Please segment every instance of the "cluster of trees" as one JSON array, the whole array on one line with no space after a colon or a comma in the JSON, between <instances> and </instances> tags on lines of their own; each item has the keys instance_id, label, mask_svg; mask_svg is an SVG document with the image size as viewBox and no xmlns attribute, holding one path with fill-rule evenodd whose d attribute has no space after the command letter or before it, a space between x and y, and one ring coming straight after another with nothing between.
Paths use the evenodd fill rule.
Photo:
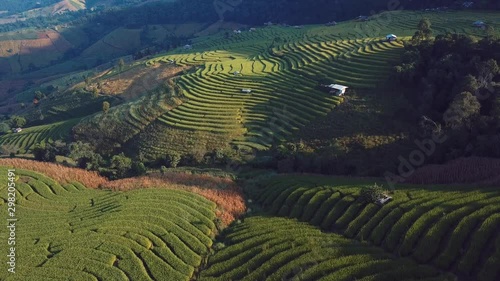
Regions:
<instances>
[{"instance_id":1,"label":"cluster of trees","mask_svg":"<svg viewBox=\"0 0 500 281\"><path fill-rule=\"evenodd\" d=\"M90 170L97 171L102 175L112 179L136 176L145 174L148 168L160 168L164 170L168 168L175 168L181 166L198 166L202 165L217 166L222 166L229 163L230 158L225 151L217 149L200 155L190 154L170 153L152 162L145 162L142 156L128 157L122 152L115 154L101 154L96 151L96 147L89 143L78 141L67 144L59 140L36 144L32 151L35 159L39 161L48 162L56 162L58 156L63 156L72 159L79 168ZM10 153L13 158L16 153Z\"/></svg>"},{"instance_id":2,"label":"cluster of trees","mask_svg":"<svg viewBox=\"0 0 500 281\"><path fill-rule=\"evenodd\" d=\"M15 115L14 115L9 118L4 117L1 119L3 119L0 123L0 134L4 134L9 132L12 129L22 127L26 124L27 120L23 117Z\"/></svg>"},{"instance_id":3,"label":"cluster of trees","mask_svg":"<svg viewBox=\"0 0 500 281\"><path fill-rule=\"evenodd\" d=\"M21 1L17 0L2 0L0 3L0 11L8 11L8 14L13 14L26 11L33 9L50 5L58 2L61 0L25 0Z\"/></svg>"},{"instance_id":4,"label":"cluster of trees","mask_svg":"<svg viewBox=\"0 0 500 281\"><path fill-rule=\"evenodd\" d=\"M133 28L138 28L150 24L166 24L192 22L199 22L210 23L221 19L255 25L260 25L268 21L293 24L301 24L324 23L334 20L344 20L351 19L361 14L368 15L379 12L403 9L420 9L446 6L452 8L462 8L461 2L453 0L436 0L418 1L406 0L396 1L376 0L343 0L337 1L319 0L315 1L305 0L280 0L270 1L264 0L240 1L218 0L214 1L196 0L168 1L158 1L139 6L129 6L141 0L117 0L114 4L114 9L83 10L49 17L41 17L4 25L0 25L0 31L4 31L29 27L42 27L69 22L87 24L94 26L108 27L125 26ZM500 2L493 0L477 1L471 8L484 9L500 9ZM19 2L14 0L7 0L8 3ZM56 0L45 0L41 2L52 2ZM93 5L100 4L94 1Z\"/></svg>"},{"instance_id":5,"label":"cluster of trees","mask_svg":"<svg viewBox=\"0 0 500 281\"><path fill-rule=\"evenodd\" d=\"M438 133L448 136L448 141L440 146L441 151L432 156L437 163L460 157L475 155L479 156L500 157L500 85L500 41L490 36L478 41L466 35L453 34L439 35L432 41L428 35L430 23L424 19L420 25L412 44L407 45L400 64L395 69L402 84L408 89L407 96L413 106L413 114L415 118L421 118L422 134Z\"/></svg>"},{"instance_id":6,"label":"cluster of trees","mask_svg":"<svg viewBox=\"0 0 500 281\"><path fill-rule=\"evenodd\" d=\"M289 142L273 146L269 151L265 152L261 155L260 154L250 163L254 168L265 169L274 169L281 173L295 173L293 172L304 173L330 174L343 175L355 175L358 173L356 164L352 162L344 155L340 153L340 149L333 146L326 150L316 150L309 147L302 141L296 142Z\"/></svg>"},{"instance_id":7,"label":"cluster of trees","mask_svg":"<svg viewBox=\"0 0 500 281\"><path fill-rule=\"evenodd\" d=\"M407 9L422 9L446 6L450 8L462 8L460 1L452 0L430 0L422 1L402 0L398 1L376 0L342 0L338 1L320 0L315 1L305 0L278 0L274 1L260 0L255 0L251 1L243 1L238 5L222 5L222 7L227 7L228 12L224 16L225 19L250 24L261 24L268 21L293 24L301 24L324 23L334 20L346 20L354 18L360 15L369 15L383 11L387 11ZM472 8L485 9L500 9L500 2L493 0L487 0L485 1L474 1ZM230 4L237 1L219 1Z\"/></svg>"},{"instance_id":8,"label":"cluster of trees","mask_svg":"<svg viewBox=\"0 0 500 281\"><path fill-rule=\"evenodd\" d=\"M126 156L124 153L113 155L106 155L104 156L96 152L94 147L90 143L76 142L68 144L61 141L57 141L49 143L38 143L32 151L36 160L46 162L56 162L56 156L65 156L70 158L75 161L77 166L84 169L97 171L102 174L112 179L142 175L146 173L147 169L144 163Z\"/></svg>"},{"instance_id":9,"label":"cluster of trees","mask_svg":"<svg viewBox=\"0 0 500 281\"><path fill-rule=\"evenodd\" d=\"M232 155L221 149L216 149L206 152L197 152L181 154L179 153L170 153L163 157L149 164L153 167L164 166L166 167L175 168L179 166L221 166L226 165L232 161Z\"/></svg>"}]
</instances>

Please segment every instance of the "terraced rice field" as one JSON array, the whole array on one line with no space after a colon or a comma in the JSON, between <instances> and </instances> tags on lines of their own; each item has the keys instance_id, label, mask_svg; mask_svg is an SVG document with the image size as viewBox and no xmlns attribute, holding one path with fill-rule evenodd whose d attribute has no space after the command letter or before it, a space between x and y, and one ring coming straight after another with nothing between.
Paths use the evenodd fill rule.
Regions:
<instances>
[{"instance_id":1,"label":"terraced rice field","mask_svg":"<svg viewBox=\"0 0 500 281\"><path fill-rule=\"evenodd\" d=\"M303 176L278 176L260 183L260 187L251 191L255 199L272 214L299 219L319 227L324 230L342 235L347 238L368 242L398 256L411 258L421 264L425 264L465 276L471 280L486 281L500 280L500 271L498 264L500 257L500 191L496 188L483 188L448 186L431 187L413 186L399 186L391 196L395 199L382 206L364 203L359 197L359 190L366 182L354 183L352 179L318 178Z\"/></svg>"},{"instance_id":2,"label":"terraced rice field","mask_svg":"<svg viewBox=\"0 0 500 281\"><path fill-rule=\"evenodd\" d=\"M16 170L17 179L16 206L16 251L17 257L16 274L11 274L4 270L0 273L0 280L44 281L67 280L89 281L148 280L191 280L211 246L215 228L214 222L216 205L200 196L183 190L147 189L122 192L88 189L80 183L60 184L49 178L40 174L24 170ZM1 193L0 215L7 219L7 177L0 178ZM0 174L7 175L7 167L0 167ZM0 261L6 265L7 254L1 256Z\"/></svg>"},{"instance_id":3,"label":"terraced rice field","mask_svg":"<svg viewBox=\"0 0 500 281\"><path fill-rule=\"evenodd\" d=\"M425 17L432 21L435 34L447 32L457 32L480 36L486 36L483 30L471 28L471 23L478 18L497 26L496 14L463 12L431 13L400 11L380 14L373 20L366 22L345 22L333 27L319 26L308 26L300 29L291 27L262 27L252 32L248 31L227 37L222 33L212 36L193 39L192 49L178 49L170 54L147 60L147 65L174 62L178 65L189 65L197 67L197 71L181 77L176 81L189 101L175 109L166 113L158 119L162 126L190 131L201 131L235 135L232 145L267 150L274 142L284 140L294 132L316 118L326 114L342 102L342 98L332 96L318 87L321 80L343 84L355 89L382 90L390 75L394 64L399 60L404 41L410 38L415 31L418 21ZM395 42L383 42L387 33L396 33L400 40ZM251 89L252 93L243 93L241 89Z\"/></svg>"},{"instance_id":4,"label":"terraced rice field","mask_svg":"<svg viewBox=\"0 0 500 281\"><path fill-rule=\"evenodd\" d=\"M426 265L419 265L410 258L399 258L367 243L350 240L336 234L327 234L312 226L289 219L258 216L247 218L242 223L232 228L224 240L227 246L210 258L208 267L202 271L200 280L206 281L213 280L240 280L244 281L265 280L311 280L332 280L336 281L349 280L382 280L386 281L421 280L454 280L454 275L447 273L442 273L434 267Z\"/></svg>"},{"instance_id":5,"label":"terraced rice field","mask_svg":"<svg viewBox=\"0 0 500 281\"><path fill-rule=\"evenodd\" d=\"M176 55L162 58L162 60L174 60L179 64L194 64L205 63L195 73L183 76L177 81L189 101L178 108L167 113L158 119L166 125L177 128L224 133L233 133L241 136L232 143L239 145L245 145L259 149L265 149L274 142L283 140L293 132L317 117L326 114L342 101L342 98L332 96L318 88L318 82L304 75L316 76L319 72L332 78L331 82L346 83L363 87L372 87L391 70L386 61L379 63L365 63L380 66L366 75L371 78L361 82L352 74L350 79L335 68L336 63L343 68L347 68L346 64L357 64L362 66L363 62L347 62L343 61L348 54L366 45L368 49L382 52L392 50L392 58L397 58L402 45L394 43L369 42L365 40L345 40L325 37L307 42L300 41L276 47L274 52L282 52L284 57L275 57L268 49L256 50L251 58L226 51L206 52L192 56L188 55ZM241 93L241 89L252 89L250 94ZM241 51L243 46L234 47ZM308 73L297 72L298 69ZM374 61L380 57L373 57Z\"/></svg>"},{"instance_id":6,"label":"terraced rice field","mask_svg":"<svg viewBox=\"0 0 500 281\"><path fill-rule=\"evenodd\" d=\"M12 133L4 135L0 137L0 145L4 145L16 147L20 150L24 150L27 151L31 149L38 143L45 143L57 140L61 140L65 141L69 139L71 132L73 126L78 123L79 119L73 119L67 121L59 122L47 125L36 126L24 129L22 132L16 133Z\"/></svg>"}]
</instances>

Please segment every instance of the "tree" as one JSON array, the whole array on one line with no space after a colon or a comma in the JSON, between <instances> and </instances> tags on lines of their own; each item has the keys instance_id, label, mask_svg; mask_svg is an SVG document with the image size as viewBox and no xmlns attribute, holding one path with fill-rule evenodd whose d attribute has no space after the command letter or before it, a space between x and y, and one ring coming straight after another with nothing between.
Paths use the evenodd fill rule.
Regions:
<instances>
[{"instance_id":1,"label":"tree","mask_svg":"<svg viewBox=\"0 0 500 281\"><path fill-rule=\"evenodd\" d=\"M106 113L109 111L110 107L110 103L106 101L104 101L102 107L103 112Z\"/></svg>"},{"instance_id":2,"label":"tree","mask_svg":"<svg viewBox=\"0 0 500 281\"><path fill-rule=\"evenodd\" d=\"M44 97L46 96L39 90L35 92L34 97L35 98L38 100L40 100Z\"/></svg>"},{"instance_id":3,"label":"tree","mask_svg":"<svg viewBox=\"0 0 500 281\"><path fill-rule=\"evenodd\" d=\"M449 108L446 111L443 116L446 125L454 129L461 127L464 125L470 125L470 122L473 117L479 114L480 109L481 105L475 96L468 92L463 92L456 96L450 104Z\"/></svg>"},{"instance_id":4,"label":"tree","mask_svg":"<svg viewBox=\"0 0 500 281\"><path fill-rule=\"evenodd\" d=\"M500 73L500 67L495 59L489 59L489 60L482 62L477 65L478 74L480 78L486 81L490 81L496 76Z\"/></svg>"},{"instance_id":5,"label":"tree","mask_svg":"<svg viewBox=\"0 0 500 281\"><path fill-rule=\"evenodd\" d=\"M461 83L461 88L460 86L461 92L468 92L474 94L476 94L478 91L480 87L479 82L476 77L473 77L475 76L468 74L470 75L465 76Z\"/></svg>"},{"instance_id":6,"label":"tree","mask_svg":"<svg viewBox=\"0 0 500 281\"><path fill-rule=\"evenodd\" d=\"M96 98L99 96L99 92L98 88L93 88L92 91L92 95L95 99Z\"/></svg>"},{"instance_id":7,"label":"tree","mask_svg":"<svg viewBox=\"0 0 500 281\"><path fill-rule=\"evenodd\" d=\"M429 40L432 36L431 23L429 19L422 19L417 26L417 30L412 38L412 42L415 44L419 44L423 41Z\"/></svg>"},{"instance_id":8,"label":"tree","mask_svg":"<svg viewBox=\"0 0 500 281\"><path fill-rule=\"evenodd\" d=\"M488 38L490 38L494 39L496 37L496 33L494 27L491 25L487 25L485 29L485 32Z\"/></svg>"},{"instance_id":9,"label":"tree","mask_svg":"<svg viewBox=\"0 0 500 281\"><path fill-rule=\"evenodd\" d=\"M46 162L55 162L56 160L56 148L50 144L48 143L42 143L36 145L32 152L33 152L35 160Z\"/></svg>"},{"instance_id":10,"label":"tree","mask_svg":"<svg viewBox=\"0 0 500 281\"><path fill-rule=\"evenodd\" d=\"M79 141L69 144L69 157L76 161L79 167L84 169L91 170L96 170L104 163L102 156L94 151L94 149L91 144Z\"/></svg>"},{"instance_id":11,"label":"tree","mask_svg":"<svg viewBox=\"0 0 500 281\"><path fill-rule=\"evenodd\" d=\"M12 127L23 127L26 123L26 119L24 117L18 116L13 116L10 118L11 126Z\"/></svg>"},{"instance_id":12,"label":"tree","mask_svg":"<svg viewBox=\"0 0 500 281\"><path fill-rule=\"evenodd\" d=\"M10 126L6 123L5 122L1 122L0 125L0 134L2 134L6 133L10 130Z\"/></svg>"},{"instance_id":13,"label":"tree","mask_svg":"<svg viewBox=\"0 0 500 281\"><path fill-rule=\"evenodd\" d=\"M490 115L498 122L498 126L500 129L500 96L498 96L498 97L494 99L492 105L491 113Z\"/></svg>"},{"instance_id":14,"label":"tree","mask_svg":"<svg viewBox=\"0 0 500 281\"><path fill-rule=\"evenodd\" d=\"M174 154L167 155L167 160L171 168L176 168L180 162L181 160L181 156L177 153L172 153Z\"/></svg>"},{"instance_id":15,"label":"tree","mask_svg":"<svg viewBox=\"0 0 500 281\"><path fill-rule=\"evenodd\" d=\"M125 65L125 63L123 59L119 59L118 63L117 64L118 67L120 71L122 71Z\"/></svg>"},{"instance_id":16,"label":"tree","mask_svg":"<svg viewBox=\"0 0 500 281\"><path fill-rule=\"evenodd\" d=\"M132 166L132 159L125 156L123 152L119 154L112 157L111 162L111 168L116 169L116 173L118 177L124 177L131 168Z\"/></svg>"},{"instance_id":17,"label":"tree","mask_svg":"<svg viewBox=\"0 0 500 281\"><path fill-rule=\"evenodd\" d=\"M147 169L144 164L145 163L136 161L132 163L132 165L131 170L134 176L138 176L145 175L147 171Z\"/></svg>"},{"instance_id":18,"label":"tree","mask_svg":"<svg viewBox=\"0 0 500 281\"><path fill-rule=\"evenodd\" d=\"M59 155L68 155L69 153L69 147L64 141L60 140L56 140L53 142L51 142L51 144L55 149L56 153Z\"/></svg>"},{"instance_id":19,"label":"tree","mask_svg":"<svg viewBox=\"0 0 500 281\"><path fill-rule=\"evenodd\" d=\"M425 31L430 31L431 27L431 23L429 19L425 18L423 19L421 19L417 26L418 30Z\"/></svg>"},{"instance_id":20,"label":"tree","mask_svg":"<svg viewBox=\"0 0 500 281\"><path fill-rule=\"evenodd\" d=\"M169 169L165 166L163 164L160 168L160 170L161 174L165 174L168 170Z\"/></svg>"},{"instance_id":21,"label":"tree","mask_svg":"<svg viewBox=\"0 0 500 281\"><path fill-rule=\"evenodd\" d=\"M7 145L1 145L0 148L0 155L10 155L11 157L15 156L15 154L19 151L19 147L15 145L11 144Z\"/></svg>"},{"instance_id":22,"label":"tree","mask_svg":"<svg viewBox=\"0 0 500 281\"><path fill-rule=\"evenodd\" d=\"M387 191L386 193L382 188L382 186L380 186L375 183L374 185L370 186L363 187L360 192L360 197L364 202L369 203L375 203L380 199L387 195Z\"/></svg>"}]
</instances>

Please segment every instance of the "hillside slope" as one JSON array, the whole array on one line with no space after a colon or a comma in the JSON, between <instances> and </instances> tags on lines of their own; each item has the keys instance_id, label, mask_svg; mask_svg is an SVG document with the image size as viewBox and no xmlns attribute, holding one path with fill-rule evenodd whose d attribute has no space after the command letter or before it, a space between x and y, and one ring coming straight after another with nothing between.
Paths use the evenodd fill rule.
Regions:
<instances>
[{"instance_id":1,"label":"hillside slope","mask_svg":"<svg viewBox=\"0 0 500 281\"><path fill-rule=\"evenodd\" d=\"M263 208L273 215L295 218L317 226L326 231L340 234L347 238L368 242L400 257L410 257L418 262L456 273L460 276L468 276L463 280L495 281L500 277L500 271L497 265L500 255L500 236L498 231L500 223L500 193L496 187L482 188L474 186L399 186L389 194L394 199L382 206L364 201L360 194L360 188L374 183L369 180L356 181L351 179L310 176L287 176L278 176L259 182L257 187L249 187L248 191L253 199L262 204Z\"/></svg>"},{"instance_id":2,"label":"hillside slope","mask_svg":"<svg viewBox=\"0 0 500 281\"><path fill-rule=\"evenodd\" d=\"M233 136L231 144L243 148L267 149L274 143L286 140L298 129L303 127L313 120L330 112L343 100L329 94L319 85L334 83L346 85L357 91L384 91L394 64L399 59L404 41L412 35L419 20L425 17L432 21L435 33L457 32L479 37L485 36L485 31L471 27L472 20L480 16L496 27L500 27L495 21L496 13L450 12L403 12L382 13L368 22L346 21L335 26L271 27L244 30L240 33L222 32L213 36L196 38L188 49L178 49L166 55L149 60L148 65L175 63L184 66L195 66L198 71L181 76L176 83L183 90L183 94L189 101L160 117L154 129L145 131L139 140L141 148L152 158L165 153L168 149L158 145L158 141L175 130L194 131ZM400 39L395 42L385 42L384 38L387 33L397 33ZM243 89L249 89L252 93L242 93Z\"/></svg>"},{"instance_id":3,"label":"hillside slope","mask_svg":"<svg viewBox=\"0 0 500 281\"><path fill-rule=\"evenodd\" d=\"M177 190L155 189L124 192L115 192L89 189L77 182L61 184L43 175L26 170L16 169L15 173L18 196L15 215L22 222L17 229L16 246L18 261L18 272L14 275L5 271L0 274L2 280L60 280L64 279L89 280L184 280L189 281L211 246L215 228L215 204L193 193ZM7 177L1 179L3 187L7 186ZM7 192L4 187L2 198L6 201ZM5 205L1 212L5 217L7 209ZM7 175L7 168L1 167L2 173ZM1 259L6 264L7 258L5 254Z\"/></svg>"},{"instance_id":4,"label":"hillside slope","mask_svg":"<svg viewBox=\"0 0 500 281\"><path fill-rule=\"evenodd\" d=\"M243 222L231 228L223 238L227 246L209 258L208 266L201 273L200 281L239 280L245 281L264 280L275 281L286 280L329 280L333 281L366 280L401 281L406 280L432 280L447 281L455 280L452 274L442 272L430 266L418 264L410 259L397 257L367 243L350 240L339 235L325 233L309 225L288 219L259 216L246 217Z\"/></svg>"}]
</instances>

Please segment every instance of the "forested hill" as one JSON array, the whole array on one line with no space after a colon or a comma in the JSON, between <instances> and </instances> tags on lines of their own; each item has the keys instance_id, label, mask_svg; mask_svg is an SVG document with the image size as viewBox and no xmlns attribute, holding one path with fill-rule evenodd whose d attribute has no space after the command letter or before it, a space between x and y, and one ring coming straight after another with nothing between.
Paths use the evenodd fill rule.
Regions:
<instances>
[{"instance_id":1,"label":"forested hill","mask_svg":"<svg viewBox=\"0 0 500 281\"><path fill-rule=\"evenodd\" d=\"M25 11L50 5L60 1L61 0L1 0L0 3L0 11L7 11L11 14Z\"/></svg>"},{"instance_id":2,"label":"forested hill","mask_svg":"<svg viewBox=\"0 0 500 281\"><path fill-rule=\"evenodd\" d=\"M447 7L453 9L464 9L464 1L448 0L425 0L421 1L405 0L339 0L335 1L327 0L217 0L213 1L201 0L160 0L156 1L140 0L85 0L87 10L81 12L34 19L1 25L0 30L5 31L23 28L49 26L73 21L78 22L97 23L109 26L125 26L129 27L142 26L149 24L173 24L189 22L209 23L221 20L230 21L253 25L261 25L266 22L285 23L296 25L303 24L312 24L348 20L361 15L369 16L384 11L425 9ZM57 0L26 1L4 0L0 2L0 11L9 11L9 14L55 3ZM500 9L500 1L492 0L484 0L473 4L466 9ZM89 11L90 7L114 7L110 10L105 8L95 12Z\"/></svg>"},{"instance_id":3,"label":"forested hill","mask_svg":"<svg viewBox=\"0 0 500 281\"><path fill-rule=\"evenodd\" d=\"M266 0L246 0L235 6L233 11L226 14L224 19L251 24L260 23L268 21L282 22L286 22L290 24L304 24L328 22L334 20L347 20L362 15L370 16L369 15L383 11L399 10L404 9L408 10L444 7L459 9L464 7L463 3L468 1L444 0L423 0L419 1L409 0L341 0L334 1L330 0L276 0L272 1ZM476 1L468 8L475 9L500 9L500 1L494 0L485 0L483 1Z\"/></svg>"},{"instance_id":4,"label":"forested hill","mask_svg":"<svg viewBox=\"0 0 500 281\"><path fill-rule=\"evenodd\" d=\"M349 20L361 15L367 16L384 11L424 9L443 7L454 9L464 9L464 1L448 0L425 0L421 1L405 0L312 0L217 0L213 1L201 0L178 0L173 2L163 1L153 2L147 5L116 11L112 17L107 15L98 21L107 22L117 20L121 23L138 24L179 23L188 22L209 22L222 19L230 21L254 25L261 25L266 22L297 24L310 24ZM473 4L467 9L500 9L500 2L496 0L485 0Z\"/></svg>"}]
</instances>

